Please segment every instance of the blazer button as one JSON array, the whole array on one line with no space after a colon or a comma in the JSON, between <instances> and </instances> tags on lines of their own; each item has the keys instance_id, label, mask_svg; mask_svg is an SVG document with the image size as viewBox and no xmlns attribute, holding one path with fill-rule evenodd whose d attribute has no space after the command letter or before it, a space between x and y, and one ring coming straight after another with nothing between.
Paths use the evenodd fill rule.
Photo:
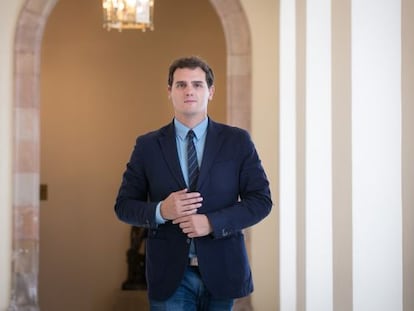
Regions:
<instances>
[{"instance_id":1,"label":"blazer button","mask_svg":"<svg viewBox=\"0 0 414 311\"><path fill-rule=\"evenodd\" d=\"M188 245L189 244L191 243L191 239L188 238L186 241Z\"/></svg>"}]
</instances>

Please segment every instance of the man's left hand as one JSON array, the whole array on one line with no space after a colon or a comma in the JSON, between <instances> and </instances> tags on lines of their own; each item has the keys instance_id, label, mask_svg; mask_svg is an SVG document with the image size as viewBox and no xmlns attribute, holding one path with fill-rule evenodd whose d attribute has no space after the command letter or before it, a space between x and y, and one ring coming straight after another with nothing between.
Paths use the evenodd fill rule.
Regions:
<instances>
[{"instance_id":1,"label":"man's left hand","mask_svg":"<svg viewBox=\"0 0 414 311\"><path fill-rule=\"evenodd\" d=\"M185 216L173 220L173 224L178 224L184 233L190 238L206 236L212 232L212 227L206 215L200 214L195 214L191 215Z\"/></svg>"}]
</instances>

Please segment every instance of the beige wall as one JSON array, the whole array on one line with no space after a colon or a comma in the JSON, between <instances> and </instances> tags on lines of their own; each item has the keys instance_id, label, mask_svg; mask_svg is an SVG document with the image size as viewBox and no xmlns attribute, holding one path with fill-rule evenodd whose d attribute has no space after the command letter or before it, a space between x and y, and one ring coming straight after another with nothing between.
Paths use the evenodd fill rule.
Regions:
<instances>
[{"instance_id":1,"label":"beige wall","mask_svg":"<svg viewBox=\"0 0 414 311\"><path fill-rule=\"evenodd\" d=\"M129 246L129 226L118 221L113 212L113 206L123 171L128 160L137 136L160 127L172 120L172 110L166 93L168 66L177 56L196 54L207 59L215 71L216 79L216 95L209 108L210 116L221 123L226 121L226 53L224 36L218 16L207 0L197 2L186 0L156 2L155 13L155 31L143 33L139 31L108 32L101 27L101 13L99 5L91 1L60 0L49 17L43 38L41 73L41 182L49 185L49 200L41 202L39 298L41 310L111 310L116 294L127 275L126 252ZM79 11L80 6L82 13L77 18L76 26L72 24L74 14Z\"/></svg>"},{"instance_id":2,"label":"beige wall","mask_svg":"<svg viewBox=\"0 0 414 311\"><path fill-rule=\"evenodd\" d=\"M402 191L403 215L403 246L404 250L403 257L403 302L404 310L410 310L414 308L414 245L413 241L414 233L414 193L413 189L414 181L414 141L413 137L414 129L414 90L413 86L414 80L414 62L413 58L414 52L414 38L413 34L414 24L414 3L409 0L403 0L402 3L402 96L402 149L402 178L403 182Z\"/></svg>"},{"instance_id":3,"label":"beige wall","mask_svg":"<svg viewBox=\"0 0 414 311\"><path fill-rule=\"evenodd\" d=\"M278 200L278 65L278 0L263 0L259 2L248 0L241 0L242 4L245 10L250 27L252 42L252 135L271 183L271 188L274 207L271 213L264 221L252 228L251 233L251 251L253 276L255 283L255 290L252 296L252 300L255 310L266 311L277 310L278 306Z\"/></svg>"}]
</instances>

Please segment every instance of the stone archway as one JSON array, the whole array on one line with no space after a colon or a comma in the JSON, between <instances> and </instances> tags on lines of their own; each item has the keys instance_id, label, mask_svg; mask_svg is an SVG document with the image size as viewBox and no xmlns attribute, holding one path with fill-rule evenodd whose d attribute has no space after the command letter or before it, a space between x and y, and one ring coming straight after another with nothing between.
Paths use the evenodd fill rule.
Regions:
<instances>
[{"instance_id":1,"label":"stone archway","mask_svg":"<svg viewBox=\"0 0 414 311\"><path fill-rule=\"evenodd\" d=\"M13 153L13 239L11 300L9 306L9 311L20 310L39 310L37 290L39 251L39 192L40 170L40 105L39 101L40 61L40 48L45 24L50 13L58 0L26 0L24 4L17 23L14 50L15 65L14 70L14 93L13 116L14 120ZM221 20L226 39L227 53L227 113L228 123L250 130L251 92L251 49L250 34L247 20L239 0L222 1L218 0L210 0ZM250 309L250 300L247 299L236 305L246 311ZM249 239L247 238L248 248L249 250Z\"/></svg>"}]
</instances>

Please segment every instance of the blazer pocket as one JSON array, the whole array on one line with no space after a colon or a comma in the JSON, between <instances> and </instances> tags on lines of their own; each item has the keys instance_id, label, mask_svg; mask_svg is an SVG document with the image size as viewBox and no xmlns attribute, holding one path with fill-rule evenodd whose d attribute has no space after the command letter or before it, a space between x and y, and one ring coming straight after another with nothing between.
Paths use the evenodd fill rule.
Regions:
<instances>
[{"instance_id":1,"label":"blazer pocket","mask_svg":"<svg viewBox=\"0 0 414 311\"><path fill-rule=\"evenodd\" d=\"M155 229L150 229L148 232L148 239L160 239L165 240L166 238L165 230L163 230L159 228Z\"/></svg>"}]
</instances>

